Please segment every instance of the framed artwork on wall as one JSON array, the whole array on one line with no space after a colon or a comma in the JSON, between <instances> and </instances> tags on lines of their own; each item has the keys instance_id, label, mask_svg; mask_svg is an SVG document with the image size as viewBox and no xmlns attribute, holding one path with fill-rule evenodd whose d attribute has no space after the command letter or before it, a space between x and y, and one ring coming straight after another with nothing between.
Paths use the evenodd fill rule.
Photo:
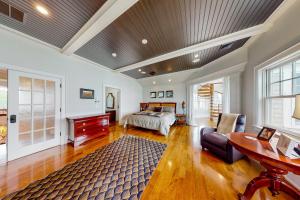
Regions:
<instances>
[{"instance_id":1,"label":"framed artwork on wall","mask_svg":"<svg viewBox=\"0 0 300 200\"><path fill-rule=\"evenodd\" d=\"M90 89L88 89L80 88L80 98L83 99L94 99L94 90Z\"/></svg>"},{"instance_id":2,"label":"framed artwork on wall","mask_svg":"<svg viewBox=\"0 0 300 200\"><path fill-rule=\"evenodd\" d=\"M168 90L170 91L166 91L166 98L173 98L173 90Z\"/></svg>"},{"instance_id":3,"label":"framed artwork on wall","mask_svg":"<svg viewBox=\"0 0 300 200\"><path fill-rule=\"evenodd\" d=\"M150 98L156 98L156 92L150 92Z\"/></svg>"},{"instance_id":4,"label":"framed artwork on wall","mask_svg":"<svg viewBox=\"0 0 300 200\"><path fill-rule=\"evenodd\" d=\"M157 92L158 94L158 98L164 98L164 91L159 91Z\"/></svg>"}]
</instances>

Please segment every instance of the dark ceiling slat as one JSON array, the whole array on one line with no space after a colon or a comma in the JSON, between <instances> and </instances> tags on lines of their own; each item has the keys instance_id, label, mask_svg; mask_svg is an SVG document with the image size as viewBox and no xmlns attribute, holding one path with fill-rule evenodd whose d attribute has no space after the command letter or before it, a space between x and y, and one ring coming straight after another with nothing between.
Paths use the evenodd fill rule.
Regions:
<instances>
[{"instance_id":1,"label":"dark ceiling slat","mask_svg":"<svg viewBox=\"0 0 300 200\"><path fill-rule=\"evenodd\" d=\"M235 11L233 16L231 17L229 22L230 26L227 26L225 30L225 32L235 32L235 28L234 30L235 24L235 20L238 18L242 19L242 14L243 8L245 5L245 1L238 1L238 5L236 11Z\"/></svg>"},{"instance_id":2,"label":"dark ceiling slat","mask_svg":"<svg viewBox=\"0 0 300 200\"><path fill-rule=\"evenodd\" d=\"M211 27L212 22L214 14L215 4L213 3L216 3L212 0L211 0L209 4L208 14L207 17L208 15L207 20L206 27L204 31L204 37L206 41L208 38L207 34L209 34L209 30Z\"/></svg>"},{"instance_id":3,"label":"dark ceiling slat","mask_svg":"<svg viewBox=\"0 0 300 200\"><path fill-rule=\"evenodd\" d=\"M253 4L252 5L250 0L248 1L244 1L243 4L243 8L241 10L241 14L240 18L238 17L236 17L233 23L233 25L231 29L229 30L232 32L234 32L234 30L239 30L244 28L240 27L240 26L246 17L250 9Z\"/></svg>"},{"instance_id":4,"label":"dark ceiling slat","mask_svg":"<svg viewBox=\"0 0 300 200\"><path fill-rule=\"evenodd\" d=\"M255 14L257 11L261 11L260 10L263 5L264 1L257 1L259 2L255 2L254 7L255 5L254 9L250 10L252 11L249 16L249 18L248 16L244 22L245 25L253 24L257 24L258 23L253 20L253 19L255 15ZM253 23L250 22L254 21L253 22ZM263 22L264 21L260 22L263 23Z\"/></svg>"},{"instance_id":5,"label":"dark ceiling slat","mask_svg":"<svg viewBox=\"0 0 300 200\"><path fill-rule=\"evenodd\" d=\"M224 50L220 50L220 46L212 47L212 48L199 51L197 53L199 55L200 61L199 63L192 63L193 58L196 53L193 53L164 61L150 65L142 67L141 69L148 73L145 75L141 74L137 69L131 70L122 73L133 77L136 78L151 77L150 72L155 72L156 74L154 75L159 75L177 71L188 70L198 68L222 56L239 48L244 45L244 43L249 39L247 38L234 42L232 48Z\"/></svg>"},{"instance_id":6,"label":"dark ceiling slat","mask_svg":"<svg viewBox=\"0 0 300 200\"><path fill-rule=\"evenodd\" d=\"M283 0L249 0L245 1L235 0L141 0L127 11L103 31L75 53L77 54L114 69L129 65L172 51L228 34L256 25L261 24L278 6ZM172 63L163 62L159 64L162 72L166 68L176 70L180 70L173 66ZM188 65L195 54L182 58L179 62ZM211 51L206 52L207 57L216 57L219 55L225 55L224 52L220 53ZM144 37L148 39L148 45L142 45L140 40ZM112 51L118 54L117 59L111 56ZM146 71L150 71L153 68L158 69L152 66Z\"/></svg>"},{"instance_id":7,"label":"dark ceiling slat","mask_svg":"<svg viewBox=\"0 0 300 200\"><path fill-rule=\"evenodd\" d=\"M58 1L50 0L41 0L37 1L33 0L10 0L9 2L21 10L25 12L25 20L23 24L4 16L0 15L0 23L17 30L48 43L58 47L63 47L101 6L102 6L105 1L103 0L75 0L77 1L69 0L62 0ZM44 16L36 11L35 8L36 3L43 5L49 10L50 14L48 17Z\"/></svg>"},{"instance_id":8,"label":"dark ceiling slat","mask_svg":"<svg viewBox=\"0 0 300 200\"><path fill-rule=\"evenodd\" d=\"M214 16L214 20L212 21L212 25L210 30L208 31L209 33L210 34L206 37L210 38L213 38L212 34L213 35L217 35L215 31L216 25L218 21L219 17L221 13L221 9L224 1L217 1L215 12Z\"/></svg>"},{"instance_id":9,"label":"dark ceiling slat","mask_svg":"<svg viewBox=\"0 0 300 200\"><path fill-rule=\"evenodd\" d=\"M220 31L223 35L224 34L229 32L226 32L226 28L231 25L229 23L231 18L234 14L237 8L238 4L239 1L236 0L231 2L233 3L229 6L230 10L227 14L223 24L222 25Z\"/></svg>"}]
</instances>

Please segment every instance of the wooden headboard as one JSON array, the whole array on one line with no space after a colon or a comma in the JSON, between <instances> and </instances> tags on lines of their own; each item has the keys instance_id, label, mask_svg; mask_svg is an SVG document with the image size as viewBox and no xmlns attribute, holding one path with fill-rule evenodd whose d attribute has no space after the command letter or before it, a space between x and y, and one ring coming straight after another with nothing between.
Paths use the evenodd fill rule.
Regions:
<instances>
[{"instance_id":1,"label":"wooden headboard","mask_svg":"<svg viewBox=\"0 0 300 200\"><path fill-rule=\"evenodd\" d=\"M149 107L173 107L176 114L176 104L178 103L174 102L149 102L147 103L140 103L140 110L143 111L147 109Z\"/></svg>"}]
</instances>

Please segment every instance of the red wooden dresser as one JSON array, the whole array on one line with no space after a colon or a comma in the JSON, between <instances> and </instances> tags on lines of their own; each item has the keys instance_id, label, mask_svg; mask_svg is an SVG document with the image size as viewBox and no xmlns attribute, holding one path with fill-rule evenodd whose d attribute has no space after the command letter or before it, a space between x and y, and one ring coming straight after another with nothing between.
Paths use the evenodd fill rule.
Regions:
<instances>
[{"instance_id":1,"label":"red wooden dresser","mask_svg":"<svg viewBox=\"0 0 300 200\"><path fill-rule=\"evenodd\" d=\"M69 126L69 140L71 140L72 141L74 146L78 146L82 143L95 138L98 137L106 135L109 133L109 114L99 114L97 115L91 115L81 116L69 117L67 118Z\"/></svg>"}]
</instances>

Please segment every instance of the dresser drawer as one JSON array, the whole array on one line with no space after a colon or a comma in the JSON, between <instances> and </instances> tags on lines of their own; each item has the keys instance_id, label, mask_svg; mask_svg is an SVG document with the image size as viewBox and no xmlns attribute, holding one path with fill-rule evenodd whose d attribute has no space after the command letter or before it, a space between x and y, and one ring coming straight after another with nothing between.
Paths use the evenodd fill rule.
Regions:
<instances>
[{"instance_id":1,"label":"dresser drawer","mask_svg":"<svg viewBox=\"0 0 300 200\"><path fill-rule=\"evenodd\" d=\"M109 127L107 126L105 127L95 127L85 128L81 128L76 130L75 135L77 137L84 136L89 137L95 135L100 135L107 134L109 131Z\"/></svg>"},{"instance_id":2,"label":"dresser drawer","mask_svg":"<svg viewBox=\"0 0 300 200\"><path fill-rule=\"evenodd\" d=\"M109 122L108 118L98 118L94 120L79 121L75 122L75 129L81 128L85 128L91 126L106 126L110 123Z\"/></svg>"}]
</instances>

